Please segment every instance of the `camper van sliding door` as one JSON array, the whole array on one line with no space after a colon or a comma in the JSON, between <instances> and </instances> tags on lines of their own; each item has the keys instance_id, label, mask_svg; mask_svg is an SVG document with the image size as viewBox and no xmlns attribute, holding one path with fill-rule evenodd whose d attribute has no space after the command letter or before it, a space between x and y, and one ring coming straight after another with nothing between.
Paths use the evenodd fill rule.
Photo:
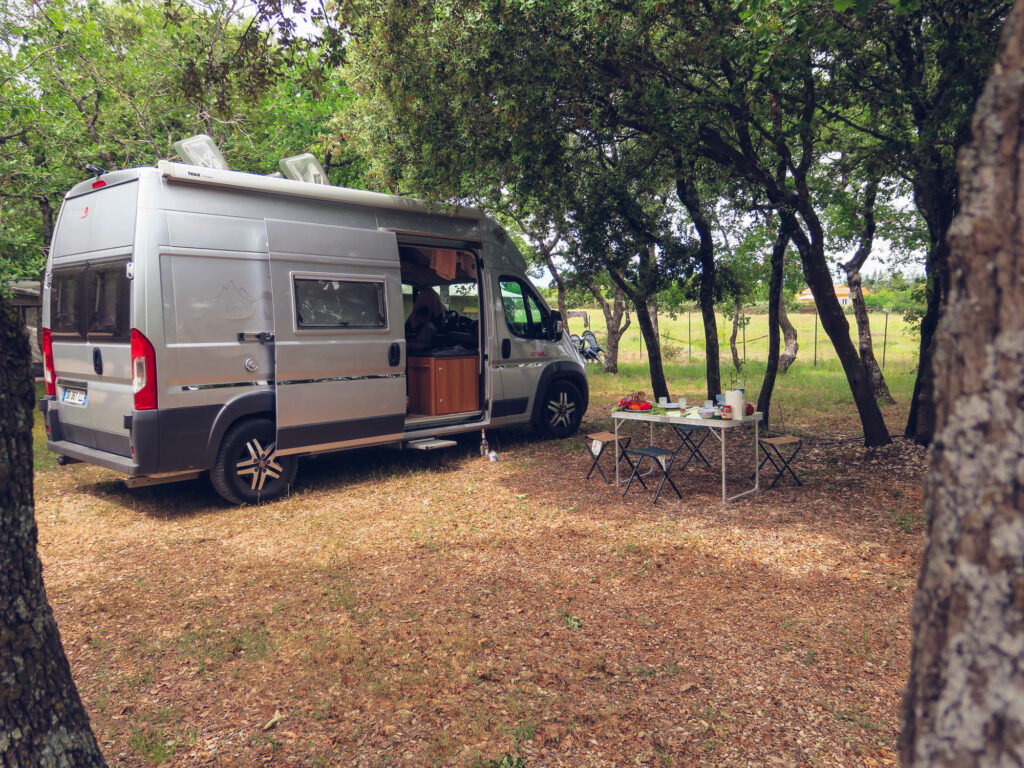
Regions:
<instances>
[{"instance_id":1,"label":"camper van sliding door","mask_svg":"<svg viewBox=\"0 0 1024 768\"><path fill-rule=\"evenodd\" d=\"M405 346L398 251L394 234L350 228L268 221L273 299L278 452L286 454L309 450L323 450L398 440L403 433L406 407ZM309 253L289 252L301 248Z\"/></svg>"}]
</instances>

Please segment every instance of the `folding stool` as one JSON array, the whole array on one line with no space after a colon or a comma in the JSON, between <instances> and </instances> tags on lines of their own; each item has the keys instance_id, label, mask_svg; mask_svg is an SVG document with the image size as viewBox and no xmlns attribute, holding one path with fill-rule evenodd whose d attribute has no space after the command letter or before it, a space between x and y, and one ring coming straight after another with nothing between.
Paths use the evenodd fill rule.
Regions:
<instances>
[{"instance_id":1,"label":"folding stool","mask_svg":"<svg viewBox=\"0 0 1024 768\"><path fill-rule=\"evenodd\" d=\"M774 487L787 470L798 486L802 486L802 482L792 469L791 464L802 447L802 439L791 435L782 435L775 437L761 437L758 442L765 455L758 467L759 472L766 462L771 462L777 473L769 487ZM779 448L795 445L795 447L788 456L783 455Z\"/></svg>"},{"instance_id":2,"label":"folding stool","mask_svg":"<svg viewBox=\"0 0 1024 768\"><path fill-rule=\"evenodd\" d=\"M606 483L612 483L605 473L598 462L609 444L614 444L616 438L613 432L604 431L587 435L588 442L587 446L593 460L585 479L589 479L596 467ZM630 436L619 436L619 461L625 460L632 470L632 462L625 452L631 440ZM598 442L600 444L595 454L595 446Z\"/></svg>"},{"instance_id":3,"label":"folding stool","mask_svg":"<svg viewBox=\"0 0 1024 768\"><path fill-rule=\"evenodd\" d=\"M687 457L681 468L681 471L686 469L689 463L696 458L703 462L708 468L712 466L702 452L701 447L710 433L710 428L688 425L672 425L681 442L675 453L677 454L685 449L688 453ZM694 434L700 432L700 439L696 441Z\"/></svg>"},{"instance_id":4,"label":"folding stool","mask_svg":"<svg viewBox=\"0 0 1024 768\"><path fill-rule=\"evenodd\" d=\"M644 458L649 458L651 462L662 469L663 475L654 496L652 503L656 504L665 483L668 482L679 498L683 497L669 475L675 455L675 451L658 447L653 445L641 448L626 449L624 453L637 456L637 460L633 466L633 470L623 493L625 497L633 480L638 479L644 489L648 490L647 486L639 472L640 467Z\"/></svg>"}]
</instances>

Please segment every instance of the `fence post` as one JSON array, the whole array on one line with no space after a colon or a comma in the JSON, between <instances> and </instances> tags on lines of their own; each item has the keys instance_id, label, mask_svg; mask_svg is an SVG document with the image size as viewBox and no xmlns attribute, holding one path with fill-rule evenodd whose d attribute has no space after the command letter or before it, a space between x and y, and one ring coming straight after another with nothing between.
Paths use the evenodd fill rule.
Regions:
<instances>
[{"instance_id":1,"label":"fence post","mask_svg":"<svg viewBox=\"0 0 1024 768\"><path fill-rule=\"evenodd\" d=\"M688 318L688 361L692 359L692 344L691 321L691 312L688 310L687 314Z\"/></svg>"},{"instance_id":2,"label":"fence post","mask_svg":"<svg viewBox=\"0 0 1024 768\"><path fill-rule=\"evenodd\" d=\"M817 361L817 348L818 314L817 309L815 309L814 322L814 359L813 366L816 367Z\"/></svg>"},{"instance_id":3,"label":"fence post","mask_svg":"<svg viewBox=\"0 0 1024 768\"><path fill-rule=\"evenodd\" d=\"M742 323L742 335L743 357L743 362L746 363L746 322ZM745 321L745 317L742 319Z\"/></svg>"}]
</instances>

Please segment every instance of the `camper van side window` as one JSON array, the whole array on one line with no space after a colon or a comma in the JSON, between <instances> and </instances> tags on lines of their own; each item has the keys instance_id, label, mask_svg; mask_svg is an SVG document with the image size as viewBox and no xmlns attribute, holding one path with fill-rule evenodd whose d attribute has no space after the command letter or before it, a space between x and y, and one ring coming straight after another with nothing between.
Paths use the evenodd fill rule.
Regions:
<instances>
[{"instance_id":1,"label":"camper van side window","mask_svg":"<svg viewBox=\"0 0 1024 768\"><path fill-rule=\"evenodd\" d=\"M295 278L294 283L297 327L306 329L329 328L386 328L386 318L384 296L384 284L380 282L345 280L322 278Z\"/></svg>"},{"instance_id":2,"label":"camper van side window","mask_svg":"<svg viewBox=\"0 0 1024 768\"><path fill-rule=\"evenodd\" d=\"M69 337L81 337L80 317L81 313L81 276L83 272L82 266L71 269L53 272L51 287L51 332L54 336Z\"/></svg>"},{"instance_id":3,"label":"camper van side window","mask_svg":"<svg viewBox=\"0 0 1024 768\"><path fill-rule=\"evenodd\" d=\"M510 331L515 335L526 338L543 338L544 334L543 312L535 296L518 278L503 277L499 281L505 318Z\"/></svg>"}]
</instances>

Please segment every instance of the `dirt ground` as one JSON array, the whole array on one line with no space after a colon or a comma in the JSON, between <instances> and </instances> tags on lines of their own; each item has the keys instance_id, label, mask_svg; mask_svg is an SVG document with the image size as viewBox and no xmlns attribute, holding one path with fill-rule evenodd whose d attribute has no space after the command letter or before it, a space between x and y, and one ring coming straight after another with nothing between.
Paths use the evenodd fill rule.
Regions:
<instances>
[{"instance_id":1,"label":"dirt ground","mask_svg":"<svg viewBox=\"0 0 1024 768\"><path fill-rule=\"evenodd\" d=\"M808 438L796 465L805 486L788 483L722 507L718 473L692 466L674 476L684 499L667 492L655 507L637 486L626 497L598 477L583 479L590 462L583 440L540 441L521 431L488 434L501 460L481 460L475 436L444 452L362 451L303 460L293 496L262 507L227 508L204 480L132 491L103 469L38 462L36 502L47 590L78 685L111 766L610 766L895 766L899 696L908 669L910 604L924 539L920 494L924 452L903 440L874 451L829 429ZM746 483L752 446L730 441L731 483ZM585 431L610 425L607 419L586 424Z\"/></svg>"}]
</instances>

